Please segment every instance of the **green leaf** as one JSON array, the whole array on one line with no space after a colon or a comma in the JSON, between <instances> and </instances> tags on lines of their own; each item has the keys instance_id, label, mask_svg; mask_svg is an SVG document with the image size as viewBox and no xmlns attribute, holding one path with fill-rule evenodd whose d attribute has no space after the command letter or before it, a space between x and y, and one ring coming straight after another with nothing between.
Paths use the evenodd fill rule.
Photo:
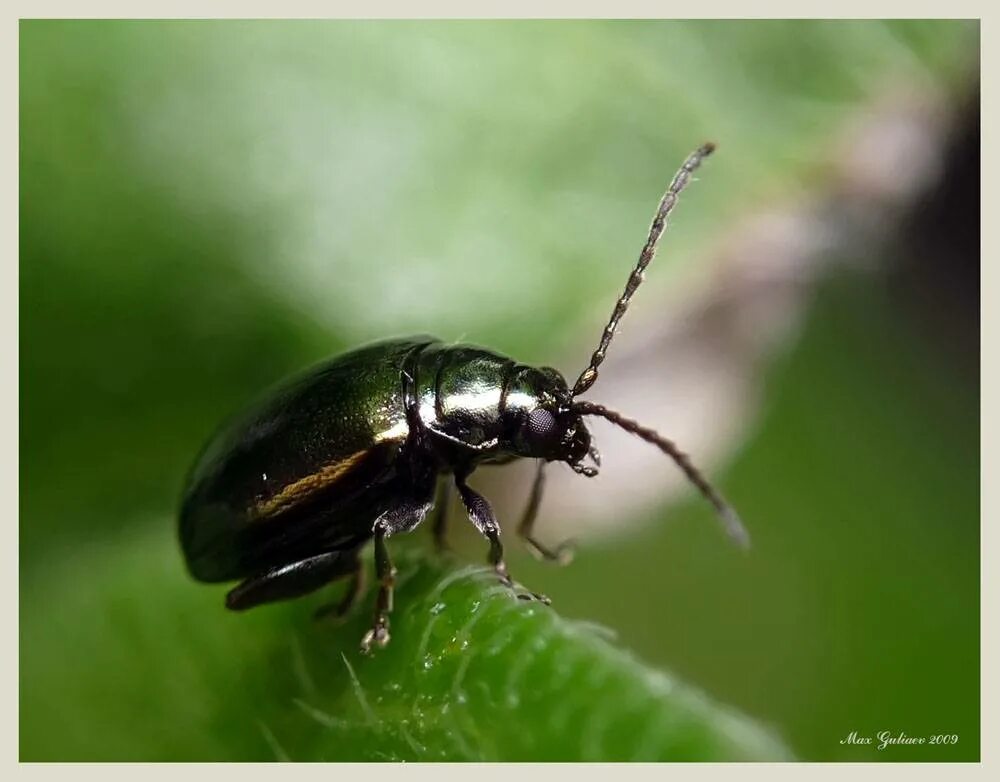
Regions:
<instances>
[{"instance_id":1,"label":"green leaf","mask_svg":"<svg viewBox=\"0 0 1000 782\"><path fill-rule=\"evenodd\" d=\"M427 555L424 546L394 541L399 574L391 644L367 658L358 643L371 618L372 589L344 626L309 618L327 595L236 615L223 611L220 590L189 582L171 541L161 535L130 540L127 558L113 546L79 551L27 589L35 597L22 616L22 643L33 652L22 659L22 760L600 760L771 760L788 758L787 749L765 729L664 672L652 669L615 644L607 629L561 617L557 610L502 586L490 570Z\"/></svg>"}]
</instances>

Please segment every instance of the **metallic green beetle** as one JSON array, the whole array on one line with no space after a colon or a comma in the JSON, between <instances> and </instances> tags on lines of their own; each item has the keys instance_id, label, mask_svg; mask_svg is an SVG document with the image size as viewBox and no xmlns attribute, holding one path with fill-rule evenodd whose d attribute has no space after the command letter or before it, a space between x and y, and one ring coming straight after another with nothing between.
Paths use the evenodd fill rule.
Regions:
<instances>
[{"instance_id":1,"label":"metallic green beetle","mask_svg":"<svg viewBox=\"0 0 1000 782\"><path fill-rule=\"evenodd\" d=\"M362 589L360 550L373 539L379 588L373 624L362 640L363 651L387 644L395 573L385 539L418 527L435 504L435 492L442 476L451 476L474 526L490 543L489 559L501 581L510 586L497 519L488 501L468 486L467 479L478 465L531 457L539 462L528 508L517 532L538 556L551 560L565 559L566 546L549 549L534 538L533 527L541 497L545 462L561 461L583 476L596 476L601 461L582 417L597 415L655 445L672 458L715 507L732 536L745 544L747 535L735 513L671 441L607 408L578 398L593 385L615 331L654 254L668 216L693 173L715 147L706 143L687 158L660 202L644 247L590 362L571 389L557 370L527 366L480 347L445 344L430 337L385 340L331 359L281 386L211 439L189 477L180 514L180 540L191 575L204 582L242 581L227 594L226 605L234 611L307 594L340 577L351 577L351 585L335 613L345 613ZM443 544L445 498L439 497L434 537Z\"/></svg>"}]
</instances>

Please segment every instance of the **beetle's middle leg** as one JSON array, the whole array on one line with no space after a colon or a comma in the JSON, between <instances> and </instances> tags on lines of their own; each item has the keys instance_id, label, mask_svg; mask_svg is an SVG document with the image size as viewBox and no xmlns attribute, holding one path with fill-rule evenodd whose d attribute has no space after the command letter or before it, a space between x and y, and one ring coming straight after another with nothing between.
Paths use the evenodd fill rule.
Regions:
<instances>
[{"instance_id":1,"label":"beetle's middle leg","mask_svg":"<svg viewBox=\"0 0 1000 782\"><path fill-rule=\"evenodd\" d=\"M446 537L447 536L449 507L451 496L451 482L446 479L439 482L433 515L433 524L432 528L435 546L438 552L446 552L449 548Z\"/></svg>"},{"instance_id":2,"label":"beetle's middle leg","mask_svg":"<svg viewBox=\"0 0 1000 782\"><path fill-rule=\"evenodd\" d=\"M314 613L314 619L325 619L329 617L340 619L346 616L357 602L365 587L364 570L360 558L355 554L353 568L348 574L350 579L348 587L340 601L322 606Z\"/></svg>"},{"instance_id":3,"label":"beetle's middle leg","mask_svg":"<svg viewBox=\"0 0 1000 782\"><path fill-rule=\"evenodd\" d=\"M490 504L487 499L469 487L466 482L466 475L456 473L455 482L472 523L490 542L489 561L503 584L513 589L513 583L509 575L500 538L500 525ZM532 593L523 597L527 599L534 598L546 603L550 602L545 596Z\"/></svg>"},{"instance_id":4,"label":"beetle's middle leg","mask_svg":"<svg viewBox=\"0 0 1000 782\"><path fill-rule=\"evenodd\" d=\"M394 534L410 531L421 523L432 505L430 498L416 500L410 499L383 513L373 525L373 531L376 574L379 584L375 614L372 627L365 635L361 642L362 652L369 653L374 645L382 648L390 641L389 628L389 615L392 610L396 571L390 557L385 539Z\"/></svg>"}]
</instances>

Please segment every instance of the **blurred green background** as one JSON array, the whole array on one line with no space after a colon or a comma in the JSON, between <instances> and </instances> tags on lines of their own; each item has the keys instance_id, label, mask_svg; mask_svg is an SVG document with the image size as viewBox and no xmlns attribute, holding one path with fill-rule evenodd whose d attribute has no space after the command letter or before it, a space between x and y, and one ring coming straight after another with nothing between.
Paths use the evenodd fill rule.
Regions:
<instances>
[{"instance_id":1,"label":"blurred green background","mask_svg":"<svg viewBox=\"0 0 1000 782\"><path fill-rule=\"evenodd\" d=\"M267 678L290 625L310 633L302 614L263 608L264 619L223 615L220 590L190 583L176 549L173 514L185 472L203 441L224 417L291 370L365 340L418 331L487 345L527 362L571 367L588 349L634 258L655 198L688 150L708 137L721 143L706 184L692 188L636 307L652 310L682 265L700 257L739 217L805 189L823 191L833 139L885 91L933 92L958 107L975 92L979 25L967 22L24 22L20 34L20 682L22 759L257 759L270 753L255 720L271 712L282 677ZM724 545L694 498L583 547L574 568L547 570L510 546L516 577L551 596L562 614L603 624L649 665L664 668L773 729L799 758L814 760L975 760L979 755L978 294L941 301L931 268L978 280L978 241L972 272L954 258L954 224L902 223L894 255L873 271L837 272L815 291L803 331L768 371L761 417L718 481L751 523L755 546L748 557ZM877 750L839 744L844 736L882 731L960 735L957 746ZM978 182L957 194L978 214ZM253 648L230 644L254 632Z\"/></svg>"}]
</instances>

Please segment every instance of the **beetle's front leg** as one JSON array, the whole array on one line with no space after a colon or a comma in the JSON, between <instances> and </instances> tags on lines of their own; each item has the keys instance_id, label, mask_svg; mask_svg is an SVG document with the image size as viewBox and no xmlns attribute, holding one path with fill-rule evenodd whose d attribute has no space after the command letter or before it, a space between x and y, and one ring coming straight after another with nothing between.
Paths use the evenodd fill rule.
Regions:
<instances>
[{"instance_id":1,"label":"beetle's front leg","mask_svg":"<svg viewBox=\"0 0 1000 782\"><path fill-rule=\"evenodd\" d=\"M473 490L465 483L466 476L462 474L456 474L455 482L472 523L490 542L489 561L503 584L513 589L513 583L509 575L504 557L503 545L500 539L500 525L490 504L486 498ZM550 601L544 596L531 593L526 599L534 598L546 603Z\"/></svg>"},{"instance_id":2,"label":"beetle's front leg","mask_svg":"<svg viewBox=\"0 0 1000 782\"><path fill-rule=\"evenodd\" d=\"M373 645L384 647L390 641L389 626L389 615L392 610L396 570L391 560L385 539L397 533L410 531L422 522L431 506L431 502L409 501L382 514L373 525L374 548L376 573L379 583L375 614L372 627L365 635L361 642L362 653L370 653Z\"/></svg>"},{"instance_id":3,"label":"beetle's front leg","mask_svg":"<svg viewBox=\"0 0 1000 782\"><path fill-rule=\"evenodd\" d=\"M529 501L517 531L518 535L522 538L532 553L540 559L563 565L568 564L572 560L574 545L571 540L565 541L557 546L554 550L546 547L534 537L534 526L537 516L544 488L544 460L539 459Z\"/></svg>"},{"instance_id":4,"label":"beetle's front leg","mask_svg":"<svg viewBox=\"0 0 1000 782\"><path fill-rule=\"evenodd\" d=\"M504 558L503 546L500 540L500 525L490 504L487 499L470 488L466 482L466 475L456 474L455 482L470 519L478 531L490 541L489 561L502 582L508 586L512 586Z\"/></svg>"}]
</instances>

